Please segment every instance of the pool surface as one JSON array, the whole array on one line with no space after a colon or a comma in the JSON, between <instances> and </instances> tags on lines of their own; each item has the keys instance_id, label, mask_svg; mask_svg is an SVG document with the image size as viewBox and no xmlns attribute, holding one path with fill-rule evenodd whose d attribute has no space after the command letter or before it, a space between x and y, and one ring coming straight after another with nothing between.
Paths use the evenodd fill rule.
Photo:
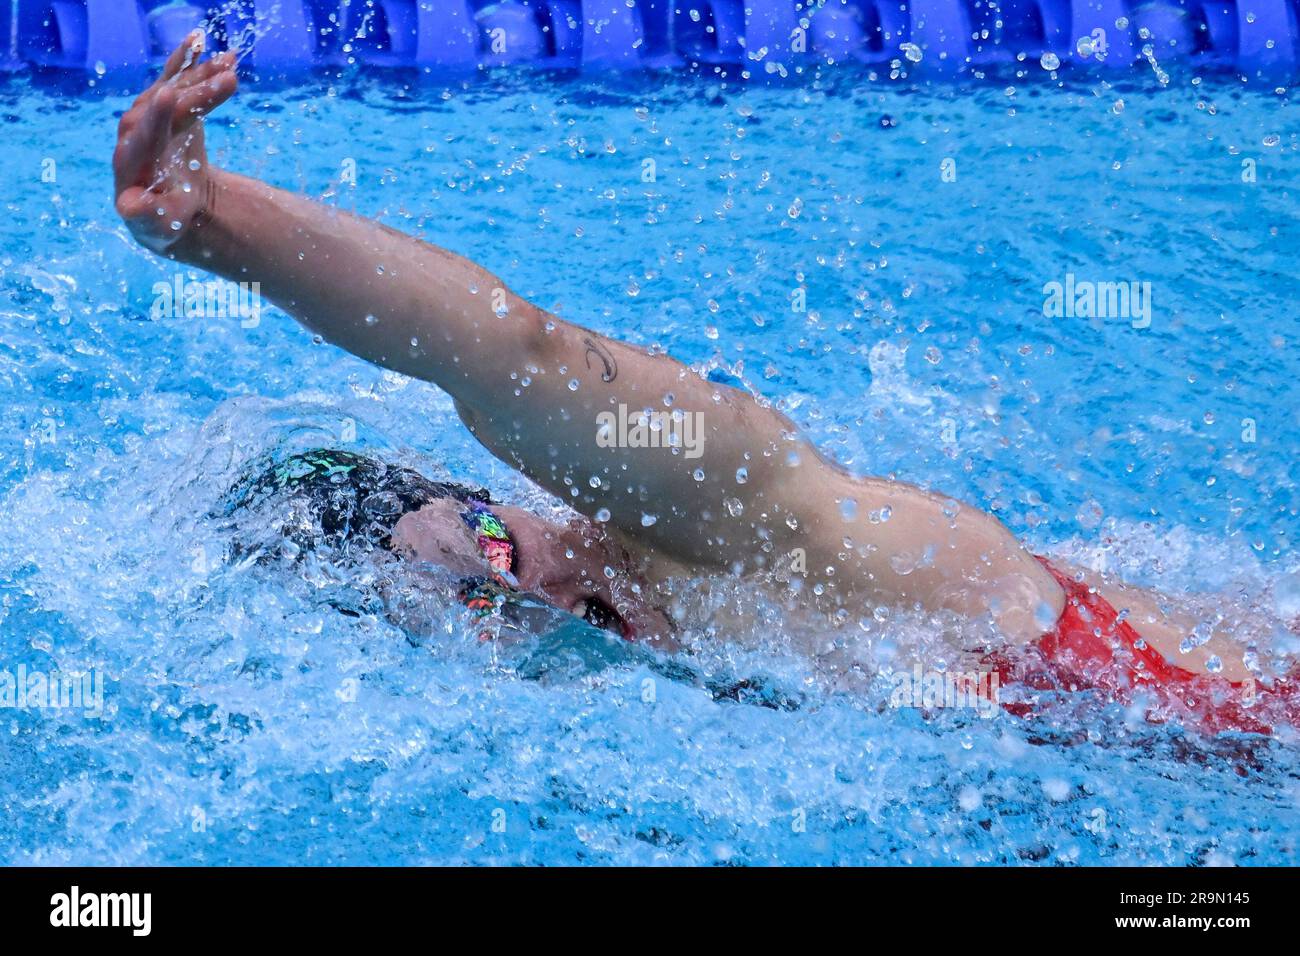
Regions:
<instances>
[{"instance_id":1,"label":"pool surface","mask_svg":"<svg viewBox=\"0 0 1300 956\"><path fill-rule=\"evenodd\" d=\"M843 693L777 622L759 634L696 633L702 670L762 678L799 699L793 710L723 700L640 659L576 660L581 654L483 645L453 605L435 612L436 633L414 642L380 616L343 617L327 603L349 584L327 565L288 575L227 561L231 530L210 515L247 463L273 451L329 444L368 450L550 513L558 506L477 448L437 389L366 365L313 338L270 307L255 321L160 314L154 283L174 284L178 269L134 246L112 210L110 162L116 120L131 101L113 82L16 76L0 79L0 116L7 172L0 190L0 669L103 675L103 713L12 707L0 711L0 862L34 864L1294 864L1300 831L1300 769L1295 740L1207 742L1174 726L1154 727L1083 695L1040 719L889 709L887 684ZM1172 64L1119 79L1054 75L1033 62L1003 75L919 85L842 67L822 78L750 86L685 75L576 76L499 72L447 87L401 74L318 76L287 87L247 87L208 126L215 162L356 210L475 258L543 307L762 390L848 468L912 480L992 511L1038 550L1243 609L1300 616L1295 450L1300 439L1300 228L1293 91ZM1067 278L1150 283L1150 320L1044 316L1044 285ZM924 623L863 620L821 638L878 663L927 636Z\"/></svg>"}]
</instances>

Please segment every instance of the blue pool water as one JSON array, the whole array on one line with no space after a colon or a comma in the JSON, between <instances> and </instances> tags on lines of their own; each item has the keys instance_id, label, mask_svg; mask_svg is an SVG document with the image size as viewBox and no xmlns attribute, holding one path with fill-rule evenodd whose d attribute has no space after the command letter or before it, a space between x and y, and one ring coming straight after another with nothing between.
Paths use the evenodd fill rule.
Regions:
<instances>
[{"instance_id":1,"label":"blue pool water","mask_svg":"<svg viewBox=\"0 0 1300 956\"><path fill-rule=\"evenodd\" d=\"M291 575L223 562L231 531L207 516L248 461L272 450L340 443L493 488L499 497L555 513L547 497L478 451L442 394L322 346L274 309L257 323L153 316L154 282L172 282L177 269L135 247L112 212L109 162L116 120L131 100L112 85L12 77L0 84L6 174L0 187L0 668L104 675L104 714L28 709L0 710L0 861L45 864L580 864L1294 864L1300 825L1300 767L1293 739L1242 752L1169 727L1151 728L1085 698L1041 720L889 710L880 684L845 694L779 622L749 635L698 623L699 667L716 674L759 675L803 698L795 711L725 702L636 660L560 665L563 653L494 650L476 641L457 608L435 608L438 636L414 644L383 618L339 616L325 602L348 585L324 565ZM365 213L476 258L522 293L572 319L743 380L772 398L846 466L927 484L994 512L1036 547L1172 591L1222 593L1219 603L1278 617L1300 613L1295 450L1300 439L1297 139L1293 92L1169 65L1168 86L1146 71L1118 80L1050 77L1035 64L1023 73L920 86L845 70L783 86L735 86L697 77L572 78L502 73L451 86L358 75L243 91L209 127L216 161ZM1043 285L1066 277L1151 282L1152 323L1043 317ZM929 638L924 623L901 621L822 635L868 661Z\"/></svg>"}]
</instances>

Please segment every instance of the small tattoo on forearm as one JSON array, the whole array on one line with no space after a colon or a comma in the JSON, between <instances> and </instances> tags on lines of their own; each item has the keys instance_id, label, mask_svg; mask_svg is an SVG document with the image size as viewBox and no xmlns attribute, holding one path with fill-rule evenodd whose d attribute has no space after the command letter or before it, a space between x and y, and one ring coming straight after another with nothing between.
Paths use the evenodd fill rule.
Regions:
<instances>
[{"instance_id":1,"label":"small tattoo on forearm","mask_svg":"<svg viewBox=\"0 0 1300 956\"><path fill-rule=\"evenodd\" d=\"M584 357L587 369L591 369L590 356L594 352L602 363L604 368L600 378L604 383L612 382L617 376L617 364L611 352L605 347L588 336L583 342L587 347Z\"/></svg>"}]
</instances>

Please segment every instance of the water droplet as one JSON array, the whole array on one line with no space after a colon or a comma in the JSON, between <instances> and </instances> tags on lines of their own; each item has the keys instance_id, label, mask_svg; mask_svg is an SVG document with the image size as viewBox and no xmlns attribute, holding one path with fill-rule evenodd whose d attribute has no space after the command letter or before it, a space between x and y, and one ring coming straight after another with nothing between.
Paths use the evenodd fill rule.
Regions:
<instances>
[{"instance_id":1,"label":"water droplet","mask_svg":"<svg viewBox=\"0 0 1300 956\"><path fill-rule=\"evenodd\" d=\"M851 521L855 520L858 510L858 502L852 498L843 498L840 503L840 509L842 517L846 521Z\"/></svg>"},{"instance_id":2,"label":"water droplet","mask_svg":"<svg viewBox=\"0 0 1300 956\"><path fill-rule=\"evenodd\" d=\"M1040 59L1040 64L1043 69L1050 71L1057 70L1060 66L1060 58L1054 53L1049 51L1044 53Z\"/></svg>"},{"instance_id":3,"label":"water droplet","mask_svg":"<svg viewBox=\"0 0 1300 956\"><path fill-rule=\"evenodd\" d=\"M644 527L649 527L654 525L658 520L656 515L645 513L643 513L641 517L641 525Z\"/></svg>"},{"instance_id":4,"label":"water droplet","mask_svg":"<svg viewBox=\"0 0 1300 956\"><path fill-rule=\"evenodd\" d=\"M578 379L574 378L568 382L568 387L570 391L577 391L580 384Z\"/></svg>"},{"instance_id":5,"label":"water droplet","mask_svg":"<svg viewBox=\"0 0 1300 956\"><path fill-rule=\"evenodd\" d=\"M595 520L600 523L605 523L609 521L611 517L611 512L606 508L600 508L595 515Z\"/></svg>"},{"instance_id":6,"label":"water droplet","mask_svg":"<svg viewBox=\"0 0 1300 956\"><path fill-rule=\"evenodd\" d=\"M364 321L367 326L373 326L377 324L378 320L376 316L372 314L368 314L364 317Z\"/></svg>"},{"instance_id":7,"label":"water droplet","mask_svg":"<svg viewBox=\"0 0 1300 956\"><path fill-rule=\"evenodd\" d=\"M914 557L906 553L893 554L889 559L889 564L894 571L901 576L905 576L910 574L916 569L916 561Z\"/></svg>"},{"instance_id":8,"label":"water droplet","mask_svg":"<svg viewBox=\"0 0 1300 956\"><path fill-rule=\"evenodd\" d=\"M693 477L695 481L700 482L704 481L706 476L704 470L701 468L697 468L693 473Z\"/></svg>"},{"instance_id":9,"label":"water droplet","mask_svg":"<svg viewBox=\"0 0 1300 956\"><path fill-rule=\"evenodd\" d=\"M1040 602L1034 610L1034 620L1036 625L1041 632L1046 633L1053 631L1057 623L1057 616L1050 605L1045 602Z\"/></svg>"},{"instance_id":10,"label":"water droplet","mask_svg":"<svg viewBox=\"0 0 1300 956\"><path fill-rule=\"evenodd\" d=\"M747 468L741 467L737 469L735 478L738 484L745 484L748 479L748 475Z\"/></svg>"},{"instance_id":11,"label":"water droplet","mask_svg":"<svg viewBox=\"0 0 1300 956\"><path fill-rule=\"evenodd\" d=\"M188 164L188 168L193 171L197 171L201 168L201 164L199 160L195 159L191 159Z\"/></svg>"},{"instance_id":12,"label":"water droplet","mask_svg":"<svg viewBox=\"0 0 1300 956\"><path fill-rule=\"evenodd\" d=\"M902 43L899 48L906 58L908 60L913 63L920 63L923 57L923 53L921 49L918 45L911 43Z\"/></svg>"}]
</instances>

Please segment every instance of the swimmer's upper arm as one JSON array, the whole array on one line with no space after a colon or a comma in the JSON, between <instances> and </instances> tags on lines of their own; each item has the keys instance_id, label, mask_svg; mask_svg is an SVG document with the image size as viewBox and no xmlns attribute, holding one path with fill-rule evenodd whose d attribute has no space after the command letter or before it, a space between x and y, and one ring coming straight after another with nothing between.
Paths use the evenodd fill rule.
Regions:
<instances>
[{"instance_id":1,"label":"swimmer's upper arm","mask_svg":"<svg viewBox=\"0 0 1300 956\"><path fill-rule=\"evenodd\" d=\"M748 566L789 531L783 507L764 517L778 474L788 469L787 450L798 441L795 428L782 414L745 393L711 381L666 355L639 348L552 316L546 320L541 344L529 348L526 361L507 388L497 390L491 402L457 404L463 421L489 450L585 514L602 520L645 549L687 564L727 567L739 560ZM646 410L660 416L661 432L654 446L638 445L627 429L610 429L609 421L637 419Z\"/></svg>"},{"instance_id":2,"label":"swimmer's upper arm","mask_svg":"<svg viewBox=\"0 0 1300 956\"><path fill-rule=\"evenodd\" d=\"M548 315L540 337L532 340L514 388L499 390L491 403L455 403L462 421L487 449L590 517L609 511L608 523L626 540L674 562L717 568L770 566L775 557L815 541L813 532L838 522L840 508L832 489L840 486L846 474L822 457L785 415L747 393L707 379L667 355L651 352ZM635 414L644 409L681 412L700 424L696 449L602 447L596 440L597 415L622 408Z\"/></svg>"}]
</instances>

